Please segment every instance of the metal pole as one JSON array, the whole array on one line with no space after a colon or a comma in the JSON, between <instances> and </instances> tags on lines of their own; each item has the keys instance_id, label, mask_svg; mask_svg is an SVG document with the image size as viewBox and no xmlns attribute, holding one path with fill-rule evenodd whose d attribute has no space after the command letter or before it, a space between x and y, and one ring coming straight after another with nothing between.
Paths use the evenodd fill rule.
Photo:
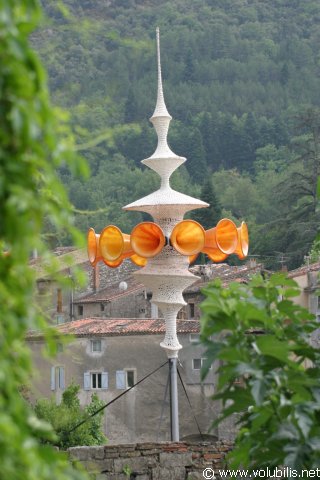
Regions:
<instances>
[{"instance_id":1,"label":"metal pole","mask_svg":"<svg viewBox=\"0 0 320 480\"><path fill-rule=\"evenodd\" d=\"M171 441L178 442L179 440L179 422L178 403L178 399L177 376L177 358L169 358L170 385L170 408L171 430Z\"/></svg>"}]
</instances>

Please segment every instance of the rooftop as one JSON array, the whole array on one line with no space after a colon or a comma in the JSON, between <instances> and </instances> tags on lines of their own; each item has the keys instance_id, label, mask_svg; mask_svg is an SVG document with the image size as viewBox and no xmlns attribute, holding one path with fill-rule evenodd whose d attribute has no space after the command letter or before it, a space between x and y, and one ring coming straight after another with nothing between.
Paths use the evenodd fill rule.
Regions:
<instances>
[{"instance_id":1,"label":"rooftop","mask_svg":"<svg viewBox=\"0 0 320 480\"><path fill-rule=\"evenodd\" d=\"M112 336L135 335L144 335L165 334L165 323L164 319L137 319L135 318L115 319L87 318L77 320L59 325L56 328L60 334L70 334L76 337L97 336ZM177 320L177 333L199 333L200 329L200 323L196 320ZM33 339L42 338L42 333L34 331L27 334L27 339Z\"/></svg>"},{"instance_id":2,"label":"rooftop","mask_svg":"<svg viewBox=\"0 0 320 480\"><path fill-rule=\"evenodd\" d=\"M184 293L193 293L198 292L201 288L206 286L210 282L216 279L220 279L224 287L228 286L229 283L233 282L246 283L253 275L261 272L262 268L262 264L253 264L253 266L247 265L235 266L231 266L225 263L216 264L196 265L189 270L196 275L202 278L185 290Z\"/></svg>"},{"instance_id":3,"label":"rooftop","mask_svg":"<svg viewBox=\"0 0 320 480\"><path fill-rule=\"evenodd\" d=\"M320 262L318 262L308 265L304 265L294 270L288 272L287 276L289 277L287 278L293 278L301 276L306 274L310 272L315 272L320 271Z\"/></svg>"},{"instance_id":4,"label":"rooftop","mask_svg":"<svg viewBox=\"0 0 320 480\"><path fill-rule=\"evenodd\" d=\"M140 291L147 289L144 285L136 281L136 280L132 275L126 279L127 289L121 290L118 284L106 287L94 293L90 293L76 299L74 301L75 304L96 303L109 301Z\"/></svg>"}]
</instances>

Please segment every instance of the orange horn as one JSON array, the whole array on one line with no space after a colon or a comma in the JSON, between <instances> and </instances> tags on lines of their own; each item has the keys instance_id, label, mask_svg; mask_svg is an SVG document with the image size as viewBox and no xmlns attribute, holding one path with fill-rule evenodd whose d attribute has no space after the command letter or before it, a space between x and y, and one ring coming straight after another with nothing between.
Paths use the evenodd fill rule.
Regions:
<instances>
[{"instance_id":1,"label":"orange horn","mask_svg":"<svg viewBox=\"0 0 320 480\"><path fill-rule=\"evenodd\" d=\"M110 261L103 259L103 261L108 267L112 268L116 268L122 264L124 257L122 255L115 261Z\"/></svg>"},{"instance_id":2,"label":"orange horn","mask_svg":"<svg viewBox=\"0 0 320 480\"><path fill-rule=\"evenodd\" d=\"M216 262L222 261L230 254L235 252L238 244L238 233L237 228L233 221L226 219L221 219L218 223L214 228L210 229L205 232L205 245L202 251L208 255L210 259Z\"/></svg>"},{"instance_id":3,"label":"orange horn","mask_svg":"<svg viewBox=\"0 0 320 480\"><path fill-rule=\"evenodd\" d=\"M88 231L87 236L87 247L88 257L90 262L92 266L95 266L101 259L102 261L102 257L99 246L99 241L100 235L96 234L94 229L90 228Z\"/></svg>"},{"instance_id":4,"label":"orange horn","mask_svg":"<svg viewBox=\"0 0 320 480\"><path fill-rule=\"evenodd\" d=\"M152 222L143 222L139 224L132 230L130 239L131 247L136 254L141 257L146 258L150 258L155 256L159 254L165 244L165 236L160 226Z\"/></svg>"},{"instance_id":5,"label":"orange horn","mask_svg":"<svg viewBox=\"0 0 320 480\"><path fill-rule=\"evenodd\" d=\"M190 265L194 263L198 256L198 254L194 254L194 255L189 256L189 263Z\"/></svg>"},{"instance_id":6,"label":"orange horn","mask_svg":"<svg viewBox=\"0 0 320 480\"><path fill-rule=\"evenodd\" d=\"M134 255L131 255L130 260L136 265L142 267L146 265L147 263L147 259L140 256L136 254L132 254Z\"/></svg>"},{"instance_id":7,"label":"orange horn","mask_svg":"<svg viewBox=\"0 0 320 480\"><path fill-rule=\"evenodd\" d=\"M249 245L249 239L248 230L247 226L245 222L242 222L240 227L238 229L237 227L238 237L238 241L236 249L234 252L239 258L239 259L243 259L248 255Z\"/></svg>"},{"instance_id":8,"label":"orange horn","mask_svg":"<svg viewBox=\"0 0 320 480\"><path fill-rule=\"evenodd\" d=\"M116 262L132 255L133 253L130 244L130 235L123 234L119 228L113 225L106 226L102 232L101 231L99 245L103 259L108 266L116 267L115 261Z\"/></svg>"},{"instance_id":9,"label":"orange horn","mask_svg":"<svg viewBox=\"0 0 320 480\"><path fill-rule=\"evenodd\" d=\"M176 224L171 234L170 241L172 246L181 254L190 256L199 253L203 249L205 242L205 232L202 226L197 222L193 220L184 220Z\"/></svg>"}]
</instances>

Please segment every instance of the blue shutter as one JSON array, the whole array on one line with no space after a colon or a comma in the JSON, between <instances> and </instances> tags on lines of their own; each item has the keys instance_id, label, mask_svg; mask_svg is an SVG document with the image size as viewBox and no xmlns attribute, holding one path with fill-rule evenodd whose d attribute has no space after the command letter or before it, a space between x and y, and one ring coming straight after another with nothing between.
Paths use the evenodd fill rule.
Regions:
<instances>
[{"instance_id":1,"label":"blue shutter","mask_svg":"<svg viewBox=\"0 0 320 480\"><path fill-rule=\"evenodd\" d=\"M119 389L126 389L126 382L125 375L125 371L116 371L116 388Z\"/></svg>"},{"instance_id":2,"label":"blue shutter","mask_svg":"<svg viewBox=\"0 0 320 480\"><path fill-rule=\"evenodd\" d=\"M64 367L59 367L59 388L63 390L65 389Z\"/></svg>"},{"instance_id":3,"label":"blue shutter","mask_svg":"<svg viewBox=\"0 0 320 480\"><path fill-rule=\"evenodd\" d=\"M53 367L55 366L51 367L51 390L55 390L55 367Z\"/></svg>"},{"instance_id":4,"label":"blue shutter","mask_svg":"<svg viewBox=\"0 0 320 480\"><path fill-rule=\"evenodd\" d=\"M90 372L85 372L84 375L84 390L90 390L91 388L91 376Z\"/></svg>"},{"instance_id":5,"label":"blue shutter","mask_svg":"<svg viewBox=\"0 0 320 480\"><path fill-rule=\"evenodd\" d=\"M102 379L101 388L104 389L108 389L108 372L102 372Z\"/></svg>"}]
</instances>

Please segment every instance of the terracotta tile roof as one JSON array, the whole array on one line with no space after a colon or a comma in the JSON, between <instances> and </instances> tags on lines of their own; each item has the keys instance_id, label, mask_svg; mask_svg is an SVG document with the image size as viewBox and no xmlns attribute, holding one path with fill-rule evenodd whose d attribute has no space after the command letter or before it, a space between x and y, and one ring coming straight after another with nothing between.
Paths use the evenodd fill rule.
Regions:
<instances>
[{"instance_id":1,"label":"terracotta tile roof","mask_svg":"<svg viewBox=\"0 0 320 480\"><path fill-rule=\"evenodd\" d=\"M65 323L57 326L57 331L62 334L70 334L78 337L95 336L111 336L134 335L144 335L165 334L165 323L164 319L113 319L87 318ZM177 320L177 332L181 334L184 333L199 333L200 329L200 323L196 320ZM43 338L41 333L33 331L27 334L27 339L38 338Z\"/></svg>"},{"instance_id":2,"label":"terracotta tile roof","mask_svg":"<svg viewBox=\"0 0 320 480\"><path fill-rule=\"evenodd\" d=\"M301 276L306 274L309 272L311 272L320 271L320 262L317 262L310 265L305 265L298 268L294 270L288 272L287 276L289 277L287 278L293 278Z\"/></svg>"},{"instance_id":3,"label":"terracotta tile roof","mask_svg":"<svg viewBox=\"0 0 320 480\"><path fill-rule=\"evenodd\" d=\"M184 293L196 293L200 291L200 289L208 285L208 283L216 279L220 279L224 287L228 286L229 283L233 282L246 283L255 273L260 273L262 269L262 265L258 264L252 267L247 265L237 266L231 266L224 263L218 264L208 264L204 266L200 265L190 268L190 271L196 275L201 275L202 278L184 291Z\"/></svg>"},{"instance_id":4,"label":"terracotta tile roof","mask_svg":"<svg viewBox=\"0 0 320 480\"><path fill-rule=\"evenodd\" d=\"M102 289L95 293L86 294L85 296L75 299L74 302L76 304L97 303L110 301L124 296L129 295L140 290L142 291L146 289L144 285L136 281L132 276L125 280L129 287L125 290L120 290L118 284L113 286Z\"/></svg>"},{"instance_id":5,"label":"terracotta tile roof","mask_svg":"<svg viewBox=\"0 0 320 480\"><path fill-rule=\"evenodd\" d=\"M86 263L89 264L88 259L87 251L85 248L81 249L77 249L70 247L66 247L64 248L60 247L60 248L52 252L57 258L58 262L58 271L62 272L65 270L69 270L70 266L79 265ZM35 258L37 259L32 259L29 263L30 267L34 269L36 273L37 278L46 277L48 276L42 257Z\"/></svg>"}]
</instances>

